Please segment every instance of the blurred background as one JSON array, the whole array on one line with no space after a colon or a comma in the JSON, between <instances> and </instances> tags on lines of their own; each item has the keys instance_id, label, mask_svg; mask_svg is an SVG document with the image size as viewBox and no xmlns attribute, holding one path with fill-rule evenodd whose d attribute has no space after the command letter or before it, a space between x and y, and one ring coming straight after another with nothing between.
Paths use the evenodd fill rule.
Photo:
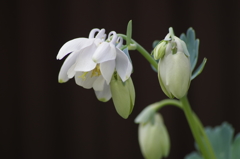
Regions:
<instances>
[{"instance_id":1,"label":"blurred background","mask_svg":"<svg viewBox=\"0 0 240 159\"><path fill-rule=\"evenodd\" d=\"M160 1L152 0L145 1L137 0L127 1L93 0L89 1L79 0L63 0L59 1L39 0L19 0L13 1L1 0L0 11L0 27L1 81L0 132L1 158L6 159L97 159L139 159L143 158L140 151L137 133L138 125L134 123L135 117L148 105L157 101L167 98L160 89L156 73L151 68L146 60L136 51L130 52L134 67L134 72L132 76L136 92L136 104L133 112L127 120L121 118L116 112L112 101L105 103L99 102L96 98L93 90L86 90L76 85L74 79L62 85L58 83L58 73L63 62L55 59L60 48L65 42L78 37L87 37L92 28L105 28L108 33L113 30L119 33L125 33L128 21L133 19L133 38L149 51L152 51L152 42L157 39L162 40L168 32L168 27L173 27L177 36L186 31L189 27L193 27L200 41L199 64L205 56L208 60L206 66L202 74L192 81L189 93L189 99L193 109L202 121L205 126L214 126L219 125L224 121L229 122L235 129L235 134L240 131L240 91L240 78L239 74L240 62L240 40L239 36L240 30L240 1L229 2L223 1L192 1L164 0ZM163 108L160 112L163 116L171 138L171 151L168 159L181 159L187 154L194 150L194 141L183 112L177 108L171 106Z\"/></svg>"}]
</instances>

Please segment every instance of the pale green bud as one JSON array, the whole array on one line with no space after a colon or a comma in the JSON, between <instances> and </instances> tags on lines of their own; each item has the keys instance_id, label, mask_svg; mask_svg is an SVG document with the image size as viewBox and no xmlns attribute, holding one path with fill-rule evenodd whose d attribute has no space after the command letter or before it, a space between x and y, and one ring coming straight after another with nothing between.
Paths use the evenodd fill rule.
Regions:
<instances>
[{"instance_id":1,"label":"pale green bud","mask_svg":"<svg viewBox=\"0 0 240 159\"><path fill-rule=\"evenodd\" d=\"M155 113L152 120L150 120L146 123L143 123L139 124L139 131L138 129L139 137L139 142L141 150L142 153L145 159L160 159L163 157L167 157L169 153L170 149L170 139L166 128L163 122L162 116L158 113Z\"/></svg>"},{"instance_id":2,"label":"pale green bud","mask_svg":"<svg viewBox=\"0 0 240 159\"><path fill-rule=\"evenodd\" d=\"M131 113L133 109L135 101L135 91L133 83L131 77L130 77L123 83L121 79L118 74L115 73L112 78L110 85L112 95L112 99L116 110L119 115L125 119L129 118L128 117Z\"/></svg>"},{"instance_id":3,"label":"pale green bud","mask_svg":"<svg viewBox=\"0 0 240 159\"><path fill-rule=\"evenodd\" d=\"M153 56L155 60L157 60L163 57L165 54L166 47L168 42L164 40L162 40L154 49Z\"/></svg>"},{"instance_id":4,"label":"pale green bud","mask_svg":"<svg viewBox=\"0 0 240 159\"><path fill-rule=\"evenodd\" d=\"M160 85L163 91L169 98L173 98L175 97L179 99L183 97L187 92L190 85L191 73L191 67L189 55L186 45L183 41L176 37L174 37L174 39L168 42L167 47L166 45L165 55L159 60L158 67L158 76Z\"/></svg>"}]
</instances>

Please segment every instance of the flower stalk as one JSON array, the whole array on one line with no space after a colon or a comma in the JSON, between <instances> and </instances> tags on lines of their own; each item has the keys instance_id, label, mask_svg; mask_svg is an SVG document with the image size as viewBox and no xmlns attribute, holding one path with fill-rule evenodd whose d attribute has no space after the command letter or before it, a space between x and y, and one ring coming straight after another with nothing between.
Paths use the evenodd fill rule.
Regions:
<instances>
[{"instance_id":1,"label":"flower stalk","mask_svg":"<svg viewBox=\"0 0 240 159\"><path fill-rule=\"evenodd\" d=\"M149 52L145 50L142 46L135 41L136 40L131 39L131 42L135 44L136 46L136 50L144 56L144 57L156 70L158 69L158 65L157 63L152 57L149 53ZM117 35L121 37L125 40L127 40L127 36L123 34L119 34Z\"/></svg>"},{"instance_id":2,"label":"flower stalk","mask_svg":"<svg viewBox=\"0 0 240 159\"><path fill-rule=\"evenodd\" d=\"M202 138L200 134L200 131L198 131L198 127L196 127L201 125L198 125L194 122L195 120L192 114L193 114L193 113L189 104L188 100L186 96L185 96L180 99L180 100L182 104L184 113L186 117L191 130L195 140L197 143L202 154L205 159L215 159L213 158L209 158L208 155L209 157L206 147L204 145Z\"/></svg>"}]
</instances>

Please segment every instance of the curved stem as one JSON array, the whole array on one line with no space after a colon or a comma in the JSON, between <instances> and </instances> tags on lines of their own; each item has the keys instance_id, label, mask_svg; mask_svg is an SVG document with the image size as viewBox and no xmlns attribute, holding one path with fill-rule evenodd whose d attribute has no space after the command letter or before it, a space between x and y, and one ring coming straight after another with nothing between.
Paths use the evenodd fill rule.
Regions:
<instances>
[{"instance_id":1,"label":"curved stem","mask_svg":"<svg viewBox=\"0 0 240 159\"><path fill-rule=\"evenodd\" d=\"M152 65L157 71L158 67L158 64L157 63L147 51L139 44L135 41L136 40L131 39L131 42L136 44L137 46L136 50L140 52L146 59L151 65L152 63ZM120 36L125 40L127 39L127 36L123 34L117 34Z\"/></svg>"},{"instance_id":2,"label":"curved stem","mask_svg":"<svg viewBox=\"0 0 240 159\"><path fill-rule=\"evenodd\" d=\"M182 105L181 102L177 101L179 100L171 99L166 99L162 100L156 103L155 107L154 105L154 110L157 111L163 107L165 106L172 105L182 109Z\"/></svg>"},{"instance_id":3,"label":"curved stem","mask_svg":"<svg viewBox=\"0 0 240 159\"><path fill-rule=\"evenodd\" d=\"M182 107L181 102L177 101L179 100L171 99L167 99L154 103L143 109L141 113L136 117L134 122L137 123L144 123L148 121L152 116L155 112L156 112L161 108L165 106L170 105L176 106L180 108Z\"/></svg>"},{"instance_id":4,"label":"curved stem","mask_svg":"<svg viewBox=\"0 0 240 159\"><path fill-rule=\"evenodd\" d=\"M205 150L202 150L200 149L203 155L204 156L209 156L208 158L212 159L216 159L215 155L210 142L204 130L203 126L201 122L195 113L191 110L187 97L183 97L186 99L182 99L181 102L177 100L173 99L166 99L156 103L156 106L154 107L155 111L157 111L163 107L169 105L177 106L179 108L183 109L184 112L189 122L189 118L191 118L191 125L194 125L192 126L190 126L192 131L195 133L198 139L194 139L197 141L197 140L202 143L198 143L199 147L199 149L201 144ZM202 136L204 140L207 147L207 150L202 141L201 135ZM192 130L193 126L194 126L194 130Z\"/></svg>"},{"instance_id":5,"label":"curved stem","mask_svg":"<svg viewBox=\"0 0 240 159\"><path fill-rule=\"evenodd\" d=\"M175 106L183 110L190 126L190 128L195 139L195 140L197 143L201 153L204 158L205 159L216 159L215 155L210 142L204 130L203 126L201 122L197 116L191 109L190 105L186 96L184 96L180 101L173 99L165 99L161 101L155 103L153 107L154 110L157 111L162 108L166 106L171 105Z\"/></svg>"}]
</instances>

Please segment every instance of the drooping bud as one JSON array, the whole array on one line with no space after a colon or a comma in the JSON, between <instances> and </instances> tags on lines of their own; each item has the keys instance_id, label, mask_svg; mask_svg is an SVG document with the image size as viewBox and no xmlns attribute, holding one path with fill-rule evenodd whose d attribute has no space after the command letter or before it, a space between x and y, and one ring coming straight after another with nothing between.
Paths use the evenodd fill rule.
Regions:
<instances>
[{"instance_id":1,"label":"drooping bud","mask_svg":"<svg viewBox=\"0 0 240 159\"><path fill-rule=\"evenodd\" d=\"M166 128L163 122L163 120L160 114L159 113L155 113L152 120L150 120L146 123L140 123L138 132L139 134L139 142L141 150L142 153L145 159L160 159L163 157L167 157L169 153L170 147L170 141L168 133Z\"/></svg>"},{"instance_id":2,"label":"drooping bud","mask_svg":"<svg viewBox=\"0 0 240 159\"><path fill-rule=\"evenodd\" d=\"M135 101L135 91L133 83L131 77L129 77L124 83L116 72L112 78L111 82L110 82L112 97L115 108L119 115L125 119L129 118L128 117L131 113L133 109Z\"/></svg>"},{"instance_id":3,"label":"drooping bud","mask_svg":"<svg viewBox=\"0 0 240 159\"><path fill-rule=\"evenodd\" d=\"M173 36L170 41L166 44L164 56L161 57L158 64L158 76L160 85L163 91L169 98L173 98L175 97L179 99L183 97L187 92L190 85L191 73L191 67L189 55L185 42L181 40L177 37Z\"/></svg>"}]
</instances>

